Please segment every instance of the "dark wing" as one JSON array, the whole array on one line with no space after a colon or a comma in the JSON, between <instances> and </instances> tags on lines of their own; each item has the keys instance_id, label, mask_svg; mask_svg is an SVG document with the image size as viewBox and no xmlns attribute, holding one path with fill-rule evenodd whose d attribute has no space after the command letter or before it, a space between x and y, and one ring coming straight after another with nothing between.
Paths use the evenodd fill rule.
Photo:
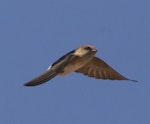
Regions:
<instances>
[{"instance_id":1,"label":"dark wing","mask_svg":"<svg viewBox=\"0 0 150 124\"><path fill-rule=\"evenodd\" d=\"M83 67L77 70L76 72L81 73L90 77L93 77L99 79L103 79L118 80L131 80L129 79L128 79L116 71L106 63L102 60L96 57L95 57ZM132 81L134 81L133 79Z\"/></svg>"},{"instance_id":2,"label":"dark wing","mask_svg":"<svg viewBox=\"0 0 150 124\"><path fill-rule=\"evenodd\" d=\"M59 72L58 72L54 69L50 69L48 70L39 76L28 82L23 85L28 86L34 86L39 85L46 82L56 76Z\"/></svg>"},{"instance_id":3,"label":"dark wing","mask_svg":"<svg viewBox=\"0 0 150 124\"><path fill-rule=\"evenodd\" d=\"M39 76L28 82L23 85L27 86L35 86L46 82L54 77L59 73L62 72L65 67L70 61L74 56L73 55L73 51L72 51L68 53L62 57L52 64L52 66L48 68L48 70Z\"/></svg>"}]
</instances>

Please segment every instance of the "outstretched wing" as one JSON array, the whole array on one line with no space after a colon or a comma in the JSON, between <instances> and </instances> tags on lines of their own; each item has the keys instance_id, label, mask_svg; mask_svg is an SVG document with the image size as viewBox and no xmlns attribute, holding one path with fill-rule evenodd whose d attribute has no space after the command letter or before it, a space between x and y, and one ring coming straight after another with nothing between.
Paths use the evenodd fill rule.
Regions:
<instances>
[{"instance_id":1,"label":"outstretched wing","mask_svg":"<svg viewBox=\"0 0 150 124\"><path fill-rule=\"evenodd\" d=\"M70 61L73 57L73 55L72 57L74 51L72 51L68 53L62 57L52 64L52 66L48 68L48 70L39 76L28 82L23 85L27 86L34 86L44 83L53 78L59 73L62 72L65 67Z\"/></svg>"},{"instance_id":2,"label":"outstretched wing","mask_svg":"<svg viewBox=\"0 0 150 124\"><path fill-rule=\"evenodd\" d=\"M118 80L131 80L129 79L128 79L116 71L106 63L102 60L96 57L95 57L83 67L75 71L75 72L82 73L85 75L90 76L88 77L93 77L99 79L103 79ZM132 81L134 81L133 79Z\"/></svg>"},{"instance_id":3,"label":"outstretched wing","mask_svg":"<svg viewBox=\"0 0 150 124\"><path fill-rule=\"evenodd\" d=\"M56 76L59 72L54 69L50 69L48 70L39 76L28 82L23 85L27 86L35 86L46 82Z\"/></svg>"}]
</instances>

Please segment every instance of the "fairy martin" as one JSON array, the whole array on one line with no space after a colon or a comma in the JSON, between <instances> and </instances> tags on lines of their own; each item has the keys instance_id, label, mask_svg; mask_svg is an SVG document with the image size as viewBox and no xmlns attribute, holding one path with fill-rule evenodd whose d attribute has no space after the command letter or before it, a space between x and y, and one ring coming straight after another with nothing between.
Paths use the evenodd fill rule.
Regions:
<instances>
[{"instance_id":1,"label":"fairy martin","mask_svg":"<svg viewBox=\"0 0 150 124\"><path fill-rule=\"evenodd\" d=\"M84 45L66 54L53 63L44 73L30 81L24 84L26 86L35 86L46 82L58 75L63 76L64 76L71 73L72 72L82 73L87 76L96 78L97 79L101 79L120 80L128 80L137 82L135 80L131 80L125 77L116 71L105 62L101 59L97 57L95 57L97 50L94 46L90 45Z\"/></svg>"}]
</instances>

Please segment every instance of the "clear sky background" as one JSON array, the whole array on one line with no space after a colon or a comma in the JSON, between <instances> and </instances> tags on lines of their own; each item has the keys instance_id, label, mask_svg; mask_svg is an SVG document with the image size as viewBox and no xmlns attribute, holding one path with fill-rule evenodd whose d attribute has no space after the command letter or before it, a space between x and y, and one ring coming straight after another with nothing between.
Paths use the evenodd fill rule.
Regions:
<instances>
[{"instance_id":1,"label":"clear sky background","mask_svg":"<svg viewBox=\"0 0 150 124\"><path fill-rule=\"evenodd\" d=\"M150 124L150 66L150 0L1 0L0 5L0 77L0 124ZM90 44L95 46L98 50L96 56L101 58L123 75L131 79L135 79L139 81L138 83L127 81L115 81L99 80L87 77L81 74L73 73L65 77L57 77L42 85L35 87L24 87L23 84L45 71L50 64L66 53L85 44Z\"/></svg>"}]
</instances>

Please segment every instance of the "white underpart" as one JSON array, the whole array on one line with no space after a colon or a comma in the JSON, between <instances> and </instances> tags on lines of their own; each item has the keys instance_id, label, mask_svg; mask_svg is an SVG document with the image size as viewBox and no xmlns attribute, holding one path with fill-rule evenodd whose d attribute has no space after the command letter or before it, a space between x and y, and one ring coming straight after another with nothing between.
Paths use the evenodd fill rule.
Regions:
<instances>
[{"instance_id":1,"label":"white underpart","mask_svg":"<svg viewBox=\"0 0 150 124\"><path fill-rule=\"evenodd\" d=\"M53 66L50 65L47 70L48 70Z\"/></svg>"}]
</instances>

